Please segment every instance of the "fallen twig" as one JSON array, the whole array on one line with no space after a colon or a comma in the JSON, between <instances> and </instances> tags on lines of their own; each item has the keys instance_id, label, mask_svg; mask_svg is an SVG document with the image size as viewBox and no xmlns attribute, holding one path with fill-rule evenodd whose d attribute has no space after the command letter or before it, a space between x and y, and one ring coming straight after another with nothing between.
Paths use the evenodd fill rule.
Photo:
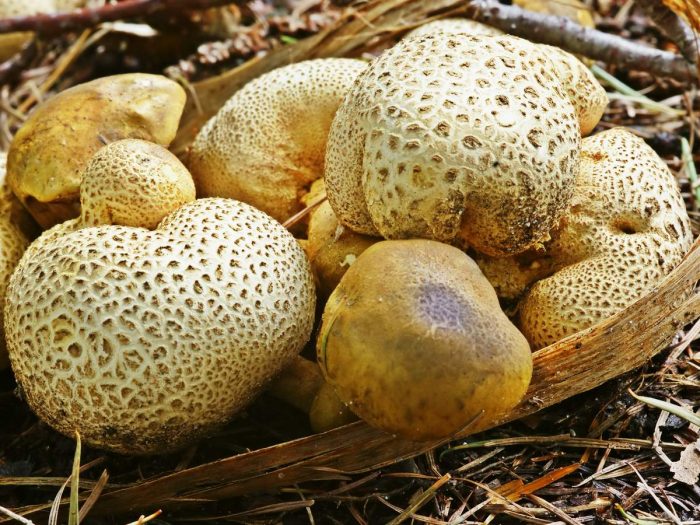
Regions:
<instances>
[{"instance_id":1,"label":"fallen twig","mask_svg":"<svg viewBox=\"0 0 700 525\"><path fill-rule=\"evenodd\" d=\"M698 79L695 67L679 55L634 43L624 38L581 26L567 18L540 14L512 6L501 4L496 0L474 0L464 7L465 16L490 25L508 33L534 41L559 47L576 54L582 55L627 69L646 71L657 76L673 78L686 81Z\"/></svg>"},{"instance_id":2,"label":"fallen twig","mask_svg":"<svg viewBox=\"0 0 700 525\"><path fill-rule=\"evenodd\" d=\"M693 63L698 63L698 41L696 36L688 24L683 20L670 8L657 0L637 0L637 3L651 19L662 33L671 40L678 46L681 53L687 60Z\"/></svg>"},{"instance_id":3,"label":"fallen twig","mask_svg":"<svg viewBox=\"0 0 700 525\"><path fill-rule=\"evenodd\" d=\"M96 8L86 8L58 14L40 14L8 18L0 20L0 34L21 31L31 31L44 35L53 35L63 33L67 31L83 29L96 26L102 23L129 18L146 16L169 11L178 12L184 9L203 9L237 3L242 4L245 0L126 0L115 4L109 4Z\"/></svg>"}]
</instances>

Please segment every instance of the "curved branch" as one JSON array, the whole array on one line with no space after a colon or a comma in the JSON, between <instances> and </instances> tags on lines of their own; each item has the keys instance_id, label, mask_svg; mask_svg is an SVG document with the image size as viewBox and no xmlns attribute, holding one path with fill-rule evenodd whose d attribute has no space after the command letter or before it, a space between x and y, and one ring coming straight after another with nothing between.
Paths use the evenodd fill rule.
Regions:
<instances>
[{"instance_id":1,"label":"curved branch","mask_svg":"<svg viewBox=\"0 0 700 525\"><path fill-rule=\"evenodd\" d=\"M697 72L693 65L677 54L641 45L618 36L605 33L594 29L583 27L566 18L526 11L518 7L501 4L495 0L473 0L464 7L464 13L468 17L510 33L533 41L560 47L573 53L582 55L627 69L646 71L657 76L673 78L684 81L697 81Z\"/></svg>"},{"instance_id":2,"label":"curved branch","mask_svg":"<svg viewBox=\"0 0 700 525\"><path fill-rule=\"evenodd\" d=\"M237 3L244 3L244 0L126 0L116 4L109 4L96 8L86 8L58 14L41 14L0 19L0 34L21 31L32 31L44 35L55 35L68 31L84 29L98 25L102 23L129 18L145 16L168 11L175 12L184 9L203 9Z\"/></svg>"}]
</instances>

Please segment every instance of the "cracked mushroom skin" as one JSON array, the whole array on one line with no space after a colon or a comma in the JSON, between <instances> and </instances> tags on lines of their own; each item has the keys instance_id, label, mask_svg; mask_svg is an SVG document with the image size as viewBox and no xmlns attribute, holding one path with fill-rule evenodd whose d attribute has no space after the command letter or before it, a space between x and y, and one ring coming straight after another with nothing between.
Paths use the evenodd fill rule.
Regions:
<instances>
[{"instance_id":1,"label":"cracked mushroom skin","mask_svg":"<svg viewBox=\"0 0 700 525\"><path fill-rule=\"evenodd\" d=\"M8 158L8 183L16 195L42 227L46 228L79 215L79 190L81 173L94 153L107 143L126 138L138 138L167 146L175 136L185 101L185 92L177 83L162 76L137 73L103 77L65 90L40 105L17 132L10 147Z\"/></svg>"},{"instance_id":2,"label":"cracked mushroom skin","mask_svg":"<svg viewBox=\"0 0 700 525\"><path fill-rule=\"evenodd\" d=\"M404 38L409 38L428 35L439 32L455 34L460 33L472 36L478 35L493 36L499 36L505 34L498 29L476 21L464 18L444 18L430 22L420 26L406 34Z\"/></svg>"},{"instance_id":3,"label":"cracked mushroom skin","mask_svg":"<svg viewBox=\"0 0 700 525\"><path fill-rule=\"evenodd\" d=\"M620 127L583 139L580 168L571 209L565 216L546 252L555 263L556 274L535 283L519 305L519 326L534 348L541 348L588 327L620 311L639 298L673 269L690 248L692 237L688 215L674 177L666 165L644 141Z\"/></svg>"},{"instance_id":4,"label":"cracked mushroom skin","mask_svg":"<svg viewBox=\"0 0 700 525\"><path fill-rule=\"evenodd\" d=\"M489 255L504 256L521 252L547 240L549 232L563 214L571 198L580 142L579 128L574 109L556 75L550 59L537 45L512 36L495 37L435 34L403 40L376 59L360 76L335 115L328 141L325 177L328 198L341 223L359 233L393 239L419 237L470 247Z\"/></svg>"},{"instance_id":5,"label":"cracked mushroom skin","mask_svg":"<svg viewBox=\"0 0 700 525\"><path fill-rule=\"evenodd\" d=\"M4 153L0 153L0 316L2 313L6 291L11 275L30 241L28 237L22 230L15 219L16 207L21 205L16 202L13 194L4 181L6 156ZM0 370L4 370L9 366L9 362L5 345L4 327L1 316L0 319Z\"/></svg>"},{"instance_id":6,"label":"cracked mushroom skin","mask_svg":"<svg viewBox=\"0 0 700 525\"><path fill-rule=\"evenodd\" d=\"M163 146L138 139L125 139L104 146L91 158L82 176L80 191L81 201L81 221L83 226L110 224L154 229L165 216L187 203L195 200L195 187L192 177L180 160Z\"/></svg>"},{"instance_id":7,"label":"cracked mushroom skin","mask_svg":"<svg viewBox=\"0 0 700 525\"><path fill-rule=\"evenodd\" d=\"M29 405L46 423L68 436L77 431L90 446L128 454L160 453L179 448L219 427L245 406L303 347L311 333L314 318L315 296L312 277L306 256L290 233L270 217L246 204L227 199L203 199L187 204L165 218L154 231L121 226L87 227L56 238L39 238L18 265L8 288L5 319L11 364Z\"/></svg>"},{"instance_id":8,"label":"cracked mushroom skin","mask_svg":"<svg viewBox=\"0 0 700 525\"><path fill-rule=\"evenodd\" d=\"M557 75L565 89L576 111L580 128L581 136L587 136L592 132L600 120L608 104L607 94L588 67L575 56L557 47L539 44L541 48L550 55L551 60L555 67Z\"/></svg>"},{"instance_id":9,"label":"cracked mushroom skin","mask_svg":"<svg viewBox=\"0 0 700 525\"><path fill-rule=\"evenodd\" d=\"M591 133L600 120L608 103L607 94L588 67L575 56L555 46L536 44L544 51L550 54L550 58L555 68L556 74L566 91L576 111L579 123L581 135L585 136ZM461 18L446 18L425 24L407 34L405 38L432 34L437 32L453 34L496 36L503 35L501 31L481 23Z\"/></svg>"},{"instance_id":10,"label":"cracked mushroom skin","mask_svg":"<svg viewBox=\"0 0 700 525\"><path fill-rule=\"evenodd\" d=\"M201 130L193 144L187 164L194 178L199 196L214 196L234 198L249 203L282 222L301 209L300 199L312 182L322 176L327 136L334 114L356 77L366 66L365 62L353 59L320 59L302 62L274 70L248 83L230 98L224 106Z\"/></svg>"},{"instance_id":11,"label":"cracked mushroom skin","mask_svg":"<svg viewBox=\"0 0 700 525\"><path fill-rule=\"evenodd\" d=\"M478 419L480 424L497 420L520 401L528 387L532 371L532 356L527 341L501 310L495 292L473 261L458 248L428 240L380 241L365 250L348 270L326 304L317 346L319 364L326 380L351 410L371 425L410 440L419 441L443 438L452 435Z\"/></svg>"}]
</instances>

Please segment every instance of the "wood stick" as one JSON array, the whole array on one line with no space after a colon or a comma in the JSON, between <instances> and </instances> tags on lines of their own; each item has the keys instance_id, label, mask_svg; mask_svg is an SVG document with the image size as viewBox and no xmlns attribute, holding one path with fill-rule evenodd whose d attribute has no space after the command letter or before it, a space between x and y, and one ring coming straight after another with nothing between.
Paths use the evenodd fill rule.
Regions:
<instances>
[{"instance_id":1,"label":"wood stick","mask_svg":"<svg viewBox=\"0 0 700 525\"><path fill-rule=\"evenodd\" d=\"M698 38L689 25L667 6L657 0L637 0L637 3L663 34L677 45L681 53L689 62L698 64Z\"/></svg>"},{"instance_id":2,"label":"wood stick","mask_svg":"<svg viewBox=\"0 0 700 525\"><path fill-rule=\"evenodd\" d=\"M126 0L116 4L109 4L96 8L85 8L58 14L40 14L0 19L0 34L21 31L32 31L42 35L55 35L70 31L93 27L102 23L129 18L147 16L165 12L178 12L184 9L203 9L237 3L242 4L245 0Z\"/></svg>"},{"instance_id":3,"label":"wood stick","mask_svg":"<svg viewBox=\"0 0 700 525\"><path fill-rule=\"evenodd\" d=\"M621 37L578 25L570 19L526 11L516 6L504 5L495 0L473 0L464 9L464 14L468 17L500 29L505 32L537 42L556 46L573 53L582 55L627 69L645 71L660 77L670 77L684 81L697 80L697 73L695 67L682 57L676 54L635 43Z\"/></svg>"}]
</instances>

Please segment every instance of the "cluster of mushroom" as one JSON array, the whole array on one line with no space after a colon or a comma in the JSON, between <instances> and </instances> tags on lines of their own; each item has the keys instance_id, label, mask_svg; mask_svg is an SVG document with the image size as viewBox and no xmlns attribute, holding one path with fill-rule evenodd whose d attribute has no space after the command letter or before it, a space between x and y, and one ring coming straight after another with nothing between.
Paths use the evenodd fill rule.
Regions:
<instances>
[{"instance_id":1,"label":"cluster of mushroom","mask_svg":"<svg viewBox=\"0 0 700 525\"><path fill-rule=\"evenodd\" d=\"M218 198L195 200L195 184L187 168L164 147L174 135L184 100L183 90L173 81L148 75L125 75L105 78L64 91L35 111L15 137L8 156L8 182L37 218L46 224L57 222L27 248L7 284L4 314L8 354L14 374L28 404L48 425L70 436L77 430L87 444L119 452L137 454L161 452L179 448L212 431L241 410L299 353L310 337L315 315L315 292L308 260L293 236L270 216L242 202ZM80 216L61 222L65 213Z\"/></svg>"},{"instance_id":2,"label":"cluster of mushroom","mask_svg":"<svg viewBox=\"0 0 700 525\"><path fill-rule=\"evenodd\" d=\"M8 185L42 226L51 228L28 247L7 285L4 319L9 359L28 402L41 418L66 435L78 429L87 443L119 452L148 453L179 447L228 420L278 376L274 388L310 413L317 430L348 420L349 411L381 429L414 440L445 438L476 422L480 425L501 420L525 395L532 373L531 350L553 343L626 307L675 267L689 247L691 236L687 214L671 172L649 147L626 130L614 129L582 139L595 128L608 102L604 91L583 64L570 54L461 21L446 21L421 27L369 63L351 59L314 60L280 68L246 84L201 130L183 164L166 149L176 131L186 96L176 83L150 75L127 75L97 80L65 91L40 107L17 134L8 157ZM293 360L312 336L317 295L326 304L315 340L318 364ZM304 240L298 241L279 224L306 207L311 211ZM514 301L518 315L509 320L500 307L499 298ZM13 265L30 241L17 237ZM286 376L277 375L290 362L300 365Z\"/></svg>"}]
</instances>

